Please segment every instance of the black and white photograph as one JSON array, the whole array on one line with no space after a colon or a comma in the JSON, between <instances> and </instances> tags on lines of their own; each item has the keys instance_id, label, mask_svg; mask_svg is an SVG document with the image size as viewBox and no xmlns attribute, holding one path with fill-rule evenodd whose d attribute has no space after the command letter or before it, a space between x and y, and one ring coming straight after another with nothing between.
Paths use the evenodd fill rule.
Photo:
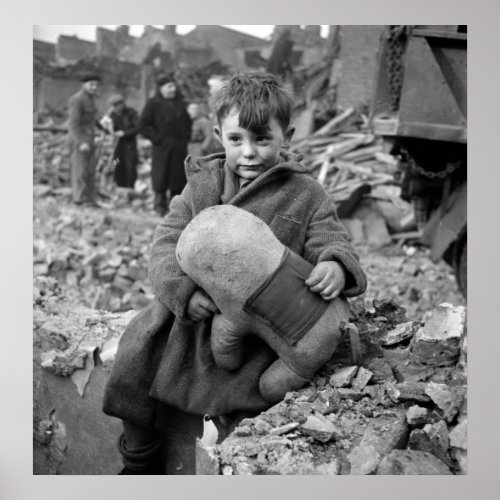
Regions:
<instances>
[{"instance_id":1,"label":"black and white photograph","mask_svg":"<svg viewBox=\"0 0 500 500\"><path fill-rule=\"evenodd\" d=\"M33 475L468 475L467 332L467 25L33 25Z\"/></svg>"}]
</instances>

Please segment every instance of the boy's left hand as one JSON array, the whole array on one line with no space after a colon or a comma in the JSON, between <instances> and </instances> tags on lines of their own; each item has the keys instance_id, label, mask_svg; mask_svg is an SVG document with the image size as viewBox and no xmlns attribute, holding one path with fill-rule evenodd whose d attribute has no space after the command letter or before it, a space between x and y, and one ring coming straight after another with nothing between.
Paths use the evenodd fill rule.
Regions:
<instances>
[{"instance_id":1,"label":"boy's left hand","mask_svg":"<svg viewBox=\"0 0 500 500\"><path fill-rule=\"evenodd\" d=\"M305 282L312 292L319 293L323 299L328 301L336 298L342 291L345 287L346 278L344 269L338 262L330 261L325 261L317 264L313 269L310 275Z\"/></svg>"}]
</instances>

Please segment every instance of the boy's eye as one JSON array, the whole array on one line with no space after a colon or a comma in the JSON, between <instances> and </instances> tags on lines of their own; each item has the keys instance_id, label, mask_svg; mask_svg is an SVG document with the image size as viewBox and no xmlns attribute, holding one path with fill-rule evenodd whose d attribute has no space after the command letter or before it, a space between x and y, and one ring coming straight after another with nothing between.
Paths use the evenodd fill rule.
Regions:
<instances>
[{"instance_id":1,"label":"boy's eye","mask_svg":"<svg viewBox=\"0 0 500 500\"><path fill-rule=\"evenodd\" d=\"M231 142L236 142L240 141L240 137L236 136L231 136L227 139Z\"/></svg>"},{"instance_id":2,"label":"boy's eye","mask_svg":"<svg viewBox=\"0 0 500 500\"><path fill-rule=\"evenodd\" d=\"M258 136L256 139L257 142L265 142L270 140L270 137L268 136Z\"/></svg>"}]
</instances>

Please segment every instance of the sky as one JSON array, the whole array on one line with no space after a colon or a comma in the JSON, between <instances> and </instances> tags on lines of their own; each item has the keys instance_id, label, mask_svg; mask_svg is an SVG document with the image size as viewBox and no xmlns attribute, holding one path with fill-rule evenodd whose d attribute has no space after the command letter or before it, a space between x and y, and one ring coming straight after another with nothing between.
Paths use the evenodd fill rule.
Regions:
<instances>
[{"instance_id":1,"label":"sky","mask_svg":"<svg viewBox=\"0 0 500 500\"><path fill-rule=\"evenodd\" d=\"M39 25L34 27L33 34L34 38L45 41L55 43L59 34L72 35L77 35L79 38L91 41L95 41L95 33L97 25ZM227 27L262 38L266 38L271 35L274 25L224 25ZM130 25L130 33L134 36L141 36L145 25ZM195 25L178 25L177 32L183 35L194 29ZM322 35L325 36L327 31L327 24L322 27ZM114 29L119 25L101 25L110 29ZM158 27L162 27L162 25L154 25Z\"/></svg>"}]
</instances>

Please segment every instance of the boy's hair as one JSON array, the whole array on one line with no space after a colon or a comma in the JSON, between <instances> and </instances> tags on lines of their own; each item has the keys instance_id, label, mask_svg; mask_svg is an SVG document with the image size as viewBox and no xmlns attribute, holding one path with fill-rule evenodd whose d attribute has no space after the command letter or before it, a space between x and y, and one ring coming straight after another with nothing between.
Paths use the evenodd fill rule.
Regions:
<instances>
[{"instance_id":1,"label":"boy's hair","mask_svg":"<svg viewBox=\"0 0 500 500\"><path fill-rule=\"evenodd\" d=\"M239 126L255 133L269 132L269 120L274 117L285 132L289 127L293 102L293 96L291 88L274 75L253 72L235 74L215 94L212 104L220 127L222 118L228 115L233 106L239 111Z\"/></svg>"}]
</instances>

